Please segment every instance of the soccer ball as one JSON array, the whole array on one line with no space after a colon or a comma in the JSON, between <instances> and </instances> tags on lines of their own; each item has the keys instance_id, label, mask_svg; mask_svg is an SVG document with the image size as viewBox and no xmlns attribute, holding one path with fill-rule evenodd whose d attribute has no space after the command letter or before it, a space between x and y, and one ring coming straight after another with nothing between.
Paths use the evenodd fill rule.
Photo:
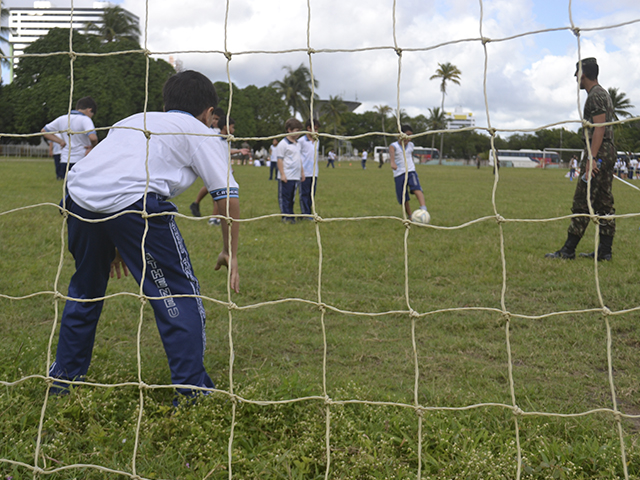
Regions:
<instances>
[{"instance_id":1,"label":"soccer ball","mask_svg":"<svg viewBox=\"0 0 640 480\"><path fill-rule=\"evenodd\" d=\"M426 210L418 209L413 212L411 216L411 221L415 223L424 224L429 224L430 220L430 215Z\"/></svg>"}]
</instances>

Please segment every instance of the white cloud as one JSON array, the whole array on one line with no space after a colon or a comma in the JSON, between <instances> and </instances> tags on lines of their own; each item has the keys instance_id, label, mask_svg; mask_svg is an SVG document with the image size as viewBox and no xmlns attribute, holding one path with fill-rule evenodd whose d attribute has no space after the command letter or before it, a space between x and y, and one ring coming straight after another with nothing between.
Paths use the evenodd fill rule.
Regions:
<instances>
[{"instance_id":1,"label":"white cloud","mask_svg":"<svg viewBox=\"0 0 640 480\"><path fill-rule=\"evenodd\" d=\"M479 126L487 126L483 85L485 54L481 41L455 43L462 39L477 39L480 35L480 5L483 13L482 35L493 40L487 44L487 96L492 127L500 129L527 129L579 117L577 92L573 72L578 57L577 38L569 30L528 35L505 41L499 40L532 31L569 26L568 4L553 0L459 0L396 0L396 37L399 47L403 49L400 104L410 115L428 114L428 109L440 105L441 97L437 81L428 80L440 63L451 62L462 71L461 86L449 84L445 104L447 111L458 106L473 113ZM351 101L356 98L363 103L362 111L381 104L397 107L398 57L394 50L393 2L389 0L348 1L340 0L310 0L311 18L309 25L307 3L303 0L230 0L226 36L226 48L234 54L229 65L232 81L242 87L251 84L261 86L283 77L283 65L308 64L307 31L314 54L311 58L314 72L320 83L318 93L323 99L335 94ZM180 59L185 67L200 70L214 80L226 80L225 35L226 0L184 0L180 1L154 0L148 3L148 48L166 59L171 55ZM601 69L600 81L605 87L614 86L625 92L634 104L640 105L640 23L629 26L597 31L582 30L580 36L581 56L597 56ZM635 0L604 2L600 0L582 0L572 3L573 21L580 28L602 27L640 18L640 4ZM146 21L146 4L144 0L123 0L120 4ZM279 52L295 49L302 52L253 54L240 52L256 51ZM364 48L377 48L368 51L344 52ZM326 49L344 50L338 53L328 53ZM7 0L9 5L26 0ZM187 51L200 51L208 53L183 53Z\"/></svg>"}]
</instances>

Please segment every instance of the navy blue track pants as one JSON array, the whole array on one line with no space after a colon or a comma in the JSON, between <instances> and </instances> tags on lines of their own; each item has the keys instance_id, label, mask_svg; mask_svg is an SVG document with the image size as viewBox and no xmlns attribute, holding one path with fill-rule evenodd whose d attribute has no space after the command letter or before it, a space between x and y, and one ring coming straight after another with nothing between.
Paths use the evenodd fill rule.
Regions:
<instances>
[{"instance_id":1,"label":"navy blue track pants","mask_svg":"<svg viewBox=\"0 0 640 480\"><path fill-rule=\"evenodd\" d=\"M148 218L149 227L145 243L146 274L143 291L148 297L163 297L150 302L169 363L172 383L212 388L215 386L204 368L203 359L206 340L205 333L205 312L201 299L192 297L176 298L170 295L199 295L199 285L192 268L189 256L173 215ZM145 223L140 213L127 213L111 220L95 223L89 223L70 216L68 222L69 250L75 259L76 271L70 282L68 296L79 299L92 299L104 296L108 283L111 263L117 249L137 282L141 282L143 262L141 245ZM82 302L68 300L62 315L56 359L50 370L51 376L68 380L83 380L89 368L97 325L104 301ZM152 193L147 196L147 210L148 214L177 211L175 205ZM86 219L101 219L112 215L90 212L80 207L67 197L69 211ZM140 200L124 210L142 210L144 200ZM188 394L194 392L188 389L178 389L179 393Z\"/></svg>"}]
</instances>

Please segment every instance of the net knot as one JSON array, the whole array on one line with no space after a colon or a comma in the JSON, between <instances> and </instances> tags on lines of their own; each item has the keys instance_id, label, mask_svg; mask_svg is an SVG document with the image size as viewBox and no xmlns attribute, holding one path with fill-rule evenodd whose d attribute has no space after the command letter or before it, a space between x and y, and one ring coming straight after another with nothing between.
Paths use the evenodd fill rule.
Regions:
<instances>
[{"instance_id":1,"label":"net knot","mask_svg":"<svg viewBox=\"0 0 640 480\"><path fill-rule=\"evenodd\" d=\"M516 405L514 405L512 409L514 415L520 416L524 414L524 411L519 407Z\"/></svg>"},{"instance_id":2,"label":"net knot","mask_svg":"<svg viewBox=\"0 0 640 480\"><path fill-rule=\"evenodd\" d=\"M576 37L579 37L580 35L580 28L578 27L573 27L571 30Z\"/></svg>"},{"instance_id":3,"label":"net knot","mask_svg":"<svg viewBox=\"0 0 640 480\"><path fill-rule=\"evenodd\" d=\"M74 61L77 59L77 55L74 51L70 51L69 54L71 60Z\"/></svg>"},{"instance_id":4,"label":"net knot","mask_svg":"<svg viewBox=\"0 0 640 480\"><path fill-rule=\"evenodd\" d=\"M499 224L506 223L506 219L499 214L496 214L495 219L496 217L496 222Z\"/></svg>"},{"instance_id":5,"label":"net knot","mask_svg":"<svg viewBox=\"0 0 640 480\"><path fill-rule=\"evenodd\" d=\"M612 311L611 310L608 306L604 305L602 311L602 312L604 316L608 316L612 315Z\"/></svg>"},{"instance_id":6,"label":"net knot","mask_svg":"<svg viewBox=\"0 0 640 480\"><path fill-rule=\"evenodd\" d=\"M238 309L238 305L236 303L232 302L228 302L228 309L231 310L236 310Z\"/></svg>"},{"instance_id":7,"label":"net knot","mask_svg":"<svg viewBox=\"0 0 640 480\"><path fill-rule=\"evenodd\" d=\"M402 57L402 49L398 47L395 47L394 49L396 53L399 57Z\"/></svg>"},{"instance_id":8,"label":"net knot","mask_svg":"<svg viewBox=\"0 0 640 480\"><path fill-rule=\"evenodd\" d=\"M307 54L311 55L316 53L316 50L312 48L308 48L307 50Z\"/></svg>"},{"instance_id":9,"label":"net knot","mask_svg":"<svg viewBox=\"0 0 640 480\"><path fill-rule=\"evenodd\" d=\"M147 130L142 131L147 139L148 140L150 140L151 136L151 131Z\"/></svg>"},{"instance_id":10,"label":"net knot","mask_svg":"<svg viewBox=\"0 0 640 480\"><path fill-rule=\"evenodd\" d=\"M149 385L142 381L138 383L138 386L139 390L145 390L149 389Z\"/></svg>"},{"instance_id":11,"label":"net knot","mask_svg":"<svg viewBox=\"0 0 640 480\"><path fill-rule=\"evenodd\" d=\"M491 42L493 40L490 38L486 37L482 37L481 40L483 45L487 45L486 44Z\"/></svg>"},{"instance_id":12,"label":"net knot","mask_svg":"<svg viewBox=\"0 0 640 480\"><path fill-rule=\"evenodd\" d=\"M409 316L412 318L419 318L419 313L412 308L409 308Z\"/></svg>"},{"instance_id":13,"label":"net knot","mask_svg":"<svg viewBox=\"0 0 640 480\"><path fill-rule=\"evenodd\" d=\"M502 313L502 317L505 322L507 323L511 321L511 316L510 312L506 311Z\"/></svg>"},{"instance_id":14,"label":"net knot","mask_svg":"<svg viewBox=\"0 0 640 480\"><path fill-rule=\"evenodd\" d=\"M231 61L232 57L232 53L228 51L224 51L226 52L224 54L228 61Z\"/></svg>"},{"instance_id":15,"label":"net knot","mask_svg":"<svg viewBox=\"0 0 640 480\"><path fill-rule=\"evenodd\" d=\"M325 395L324 402L325 406L331 406L333 404L333 400L327 395Z\"/></svg>"}]
</instances>

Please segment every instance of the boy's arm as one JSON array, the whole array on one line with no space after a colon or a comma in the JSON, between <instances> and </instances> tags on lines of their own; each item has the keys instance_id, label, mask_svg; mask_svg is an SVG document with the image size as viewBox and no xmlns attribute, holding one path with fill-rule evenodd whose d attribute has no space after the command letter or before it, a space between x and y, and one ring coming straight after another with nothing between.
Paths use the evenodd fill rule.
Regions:
<instances>
[{"instance_id":1,"label":"boy's arm","mask_svg":"<svg viewBox=\"0 0 640 480\"><path fill-rule=\"evenodd\" d=\"M280 180L284 182L285 183L287 183L287 178L284 172L283 159L282 157L278 157L277 162L278 169L280 173Z\"/></svg>"},{"instance_id":2,"label":"boy's arm","mask_svg":"<svg viewBox=\"0 0 640 480\"><path fill-rule=\"evenodd\" d=\"M66 144L63 139L54 134L48 133L44 128L40 131L45 134L43 136L46 140L57 143L63 148L67 145Z\"/></svg>"},{"instance_id":3,"label":"boy's arm","mask_svg":"<svg viewBox=\"0 0 640 480\"><path fill-rule=\"evenodd\" d=\"M237 255L239 228L239 222L236 221L232 222L231 232L229 232L228 223L223 219L221 223L223 246L221 253L219 254L215 270L219 270L223 265L230 269L230 287L237 293L239 293L239 277ZM231 218L236 220L240 218L239 198L223 198L216 201L220 215L227 215L227 199L229 206L229 214ZM229 245L229 233L231 233L231 245Z\"/></svg>"},{"instance_id":4,"label":"boy's arm","mask_svg":"<svg viewBox=\"0 0 640 480\"><path fill-rule=\"evenodd\" d=\"M397 166L395 162L395 150L393 146L389 146L389 151L390 165L393 170L397 170Z\"/></svg>"}]
</instances>

